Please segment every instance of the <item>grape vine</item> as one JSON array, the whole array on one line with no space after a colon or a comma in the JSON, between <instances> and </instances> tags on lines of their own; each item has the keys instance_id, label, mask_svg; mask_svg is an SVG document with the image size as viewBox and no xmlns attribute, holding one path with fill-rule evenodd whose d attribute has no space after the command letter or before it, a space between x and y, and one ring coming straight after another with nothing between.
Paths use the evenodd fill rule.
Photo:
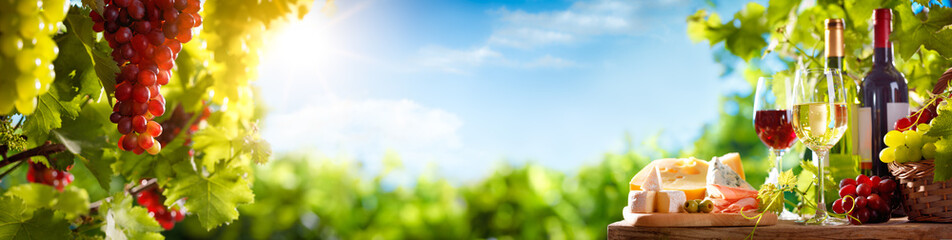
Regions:
<instances>
[{"instance_id":1,"label":"grape vine","mask_svg":"<svg viewBox=\"0 0 952 240\"><path fill-rule=\"evenodd\" d=\"M191 217L204 228L211 229L238 219L237 207L254 201L250 184L253 164L266 162L270 156L270 146L257 133L257 122L262 115L251 82L258 55L253 49L216 55L219 50L230 49L237 43L256 48L264 45L259 35L291 16L301 17L308 12L310 3L300 0L253 1L189 0L82 0L82 4L70 5L64 1L0 1L0 73L0 135L0 215L13 217L0 219L0 239L29 237L43 239L108 238L149 239L162 238L160 232L174 227L180 221ZM245 9L237 13L220 9ZM207 20L217 25L206 28Z\"/></svg>"}]
</instances>

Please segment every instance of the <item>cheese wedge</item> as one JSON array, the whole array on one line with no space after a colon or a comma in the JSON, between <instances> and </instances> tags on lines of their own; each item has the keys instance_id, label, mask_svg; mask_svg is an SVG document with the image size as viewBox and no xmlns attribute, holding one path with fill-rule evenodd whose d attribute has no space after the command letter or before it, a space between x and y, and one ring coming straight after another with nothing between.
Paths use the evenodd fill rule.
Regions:
<instances>
[{"instance_id":1,"label":"cheese wedge","mask_svg":"<svg viewBox=\"0 0 952 240\"><path fill-rule=\"evenodd\" d=\"M629 206L632 213L649 213L654 212L655 206L656 196L657 192L653 191L629 191Z\"/></svg>"},{"instance_id":2,"label":"cheese wedge","mask_svg":"<svg viewBox=\"0 0 952 240\"><path fill-rule=\"evenodd\" d=\"M663 188L663 190L678 190L683 191L686 195L687 199L700 199L704 198L708 165L706 161L694 158L690 158L676 159L670 158L668 159L660 159L652 161L634 176L630 182L630 190L643 190L642 186L652 169L657 168Z\"/></svg>"},{"instance_id":3,"label":"cheese wedge","mask_svg":"<svg viewBox=\"0 0 952 240\"><path fill-rule=\"evenodd\" d=\"M714 157L710 162L710 166L707 175L707 189L708 196L715 192L710 189L717 185L751 190L755 190L751 185L744 180L732 169L722 162L720 158Z\"/></svg>"},{"instance_id":4,"label":"cheese wedge","mask_svg":"<svg viewBox=\"0 0 952 240\"><path fill-rule=\"evenodd\" d=\"M739 175L742 179L746 180L745 174L739 153L733 152L734 153L729 153L722 156L720 158L723 163L727 165Z\"/></svg>"},{"instance_id":5,"label":"cheese wedge","mask_svg":"<svg viewBox=\"0 0 952 240\"><path fill-rule=\"evenodd\" d=\"M653 168L652 168L648 175L645 179L641 186L642 190L647 191L660 191L662 190L661 183L661 178L657 167Z\"/></svg>"},{"instance_id":6,"label":"cheese wedge","mask_svg":"<svg viewBox=\"0 0 952 240\"><path fill-rule=\"evenodd\" d=\"M686 201L686 196L684 192L675 190L665 190L657 193L655 201L655 212L664 213L676 213L681 212L681 208Z\"/></svg>"},{"instance_id":7,"label":"cheese wedge","mask_svg":"<svg viewBox=\"0 0 952 240\"><path fill-rule=\"evenodd\" d=\"M703 199L705 196L709 162L691 157L678 159L671 158L654 160L638 172L630 181L630 190L643 190L642 186L652 169L657 168L661 179L661 183L663 190L679 190L684 192L688 200L697 199ZM739 154L735 153L729 153L720 158L722 162L730 168L743 180L745 180L743 168Z\"/></svg>"}]
</instances>

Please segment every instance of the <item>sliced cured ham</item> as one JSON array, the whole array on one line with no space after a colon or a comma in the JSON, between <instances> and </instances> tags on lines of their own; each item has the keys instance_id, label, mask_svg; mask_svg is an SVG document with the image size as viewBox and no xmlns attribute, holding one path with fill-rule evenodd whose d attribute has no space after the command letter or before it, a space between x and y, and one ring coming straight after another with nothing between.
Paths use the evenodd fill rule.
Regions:
<instances>
[{"instance_id":1,"label":"sliced cured ham","mask_svg":"<svg viewBox=\"0 0 952 240\"><path fill-rule=\"evenodd\" d=\"M730 199L739 199L747 197L756 197L758 192L755 190L743 188L734 187L730 187L716 184L708 184L707 187L708 194L711 198Z\"/></svg>"},{"instance_id":2,"label":"sliced cured ham","mask_svg":"<svg viewBox=\"0 0 952 240\"><path fill-rule=\"evenodd\" d=\"M713 212L718 213L737 213L743 211L753 211L758 209L759 203L755 198L744 198L736 201L726 206L720 207L719 208L716 204Z\"/></svg>"},{"instance_id":3,"label":"sliced cured ham","mask_svg":"<svg viewBox=\"0 0 952 240\"><path fill-rule=\"evenodd\" d=\"M755 210L759 207L759 203L756 198L757 196L757 191L744 188L731 187L715 184L710 184L707 186L708 192L708 197L714 204L714 208L713 212L718 213L734 213L751 210Z\"/></svg>"}]
</instances>

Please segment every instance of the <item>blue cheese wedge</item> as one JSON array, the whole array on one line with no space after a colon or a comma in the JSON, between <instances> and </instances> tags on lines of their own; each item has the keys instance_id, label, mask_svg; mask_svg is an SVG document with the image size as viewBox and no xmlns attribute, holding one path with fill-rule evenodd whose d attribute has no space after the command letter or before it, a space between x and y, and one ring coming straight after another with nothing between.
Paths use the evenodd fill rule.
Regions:
<instances>
[{"instance_id":1,"label":"blue cheese wedge","mask_svg":"<svg viewBox=\"0 0 952 240\"><path fill-rule=\"evenodd\" d=\"M756 190L733 170L727 165L722 162L720 158L715 157L710 161L706 181L708 185L715 184L730 187L743 188L745 189Z\"/></svg>"}]
</instances>

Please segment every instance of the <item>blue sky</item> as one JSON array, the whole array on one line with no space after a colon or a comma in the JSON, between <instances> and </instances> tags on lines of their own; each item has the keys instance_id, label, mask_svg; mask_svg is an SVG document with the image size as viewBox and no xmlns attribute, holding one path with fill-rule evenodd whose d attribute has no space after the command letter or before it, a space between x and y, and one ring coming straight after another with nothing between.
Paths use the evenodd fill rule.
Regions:
<instances>
[{"instance_id":1,"label":"blue sky","mask_svg":"<svg viewBox=\"0 0 952 240\"><path fill-rule=\"evenodd\" d=\"M324 3L320 0L304 20L280 29L264 50L257 84L270 111L262 130L277 152L312 150L329 156L354 158L364 163L368 172L379 170L382 157L389 151L400 154L408 177L429 169L453 180L471 180L487 174L500 162L534 161L566 172L583 165L597 163L606 151L622 152L626 131L637 140L661 132L662 145L672 150L693 143L704 123L716 121L719 96L736 91L750 91L740 78L719 78L722 70L714 61L707 43L692 44L685 33L685 18L708 3L682 0L640 1L602 0L550 1L336 0L336 13L330 16L317 13ZM718 1L716 11L729 14L739 9L745 2Z\"/></svg>"}]
</instances>

